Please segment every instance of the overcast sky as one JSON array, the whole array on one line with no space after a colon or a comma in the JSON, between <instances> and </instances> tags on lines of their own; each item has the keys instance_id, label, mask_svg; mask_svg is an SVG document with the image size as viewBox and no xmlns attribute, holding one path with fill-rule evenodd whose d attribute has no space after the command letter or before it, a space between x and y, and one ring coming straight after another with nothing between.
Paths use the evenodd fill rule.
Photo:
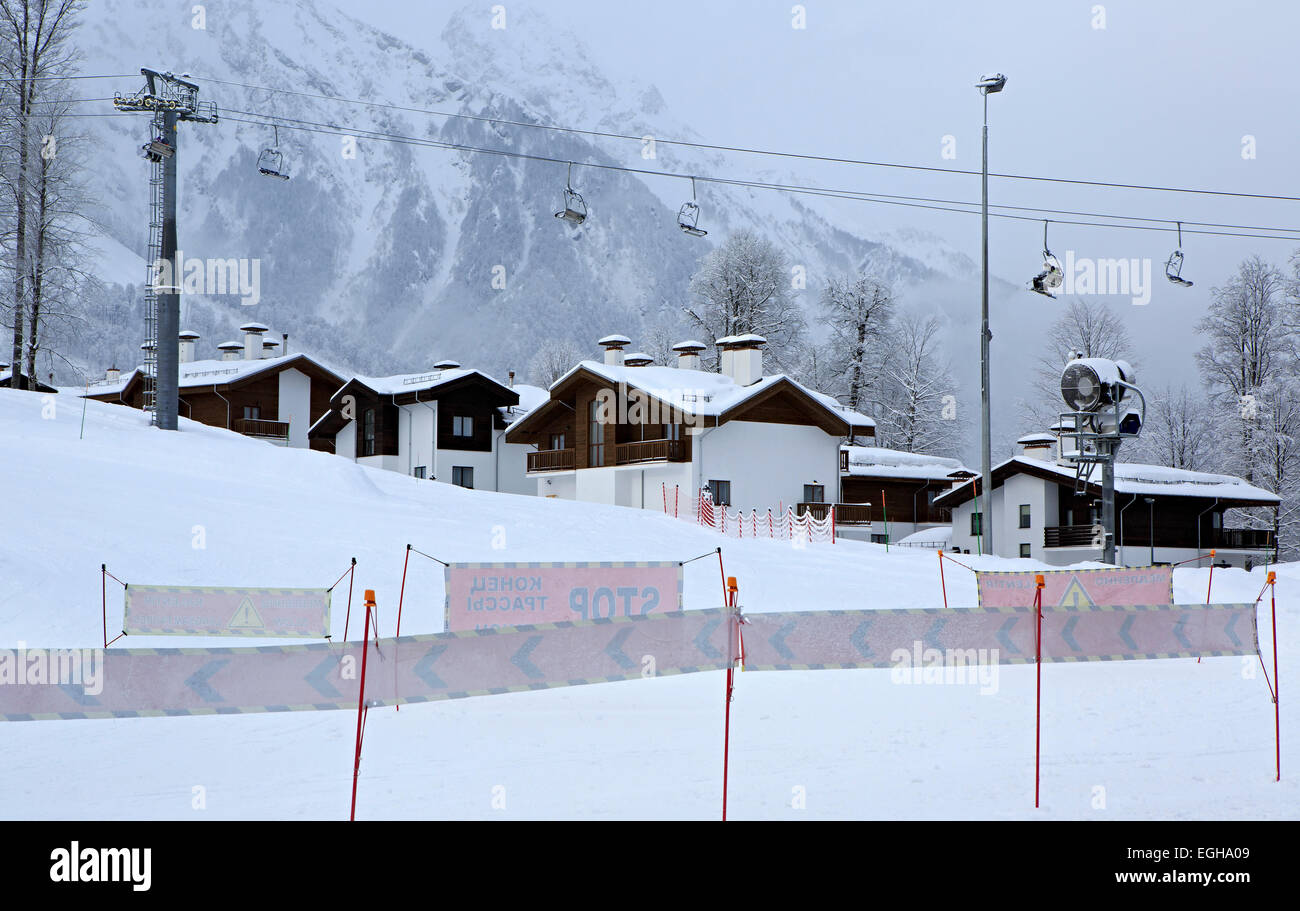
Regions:
<instances>
[{"instance_id":1,"label":"overcast sky","mask_svg":"<svg viewBox=\"0 0 1300 911\"><path fill-rule=\"evenodd\" d=\"M972 82L983 72L1000 71L1010 77L1005 92L990 99L991 171L1300 196L1300 122L1296 92L1300 4L1285 2L1032 2L806 2L806 29L795 29L789 0L660 0L652 4L611 3L606 0L548 0L538 6L584 40L604 72L657 85L677 119L711 142L876 160L978 169L981 104ZM1058 225L1051 230L1051 247L1060 256L1150 258L1160 283L1149 307L1125 305L1135 335L1146 337L1140 360L1162 380L1193 379L1189 326L1203 315L1212 288L1253 252L1284 266L1300 243L1184 235L1185 273L1197 285L1179 290L1159 276L1176 239L1167 234ZM992 202L1193 221L1300 227L1300 203L1239 200L1216 197L993 180ZM777 167L829 186L978 201L979 178L737 157L730 166L737 174ZM846 227L923 227L978 260L980 221L975 217L845 202L832 210ZM340 7L419 46L421 32L436 36L459 3L335 0ZM992 269L1006 280L1023 285L1039 268L1042 224L995 219L991 231ZM994 328L1016 319L1015 309L1061 306L1029 292L994 311ZM943 158L945 136L955 138L956 160ZM1255 158L1242 157L1246 136L1253 137ZM507 15L532 3L508 0Z\"/></svg>"}]
</instances>

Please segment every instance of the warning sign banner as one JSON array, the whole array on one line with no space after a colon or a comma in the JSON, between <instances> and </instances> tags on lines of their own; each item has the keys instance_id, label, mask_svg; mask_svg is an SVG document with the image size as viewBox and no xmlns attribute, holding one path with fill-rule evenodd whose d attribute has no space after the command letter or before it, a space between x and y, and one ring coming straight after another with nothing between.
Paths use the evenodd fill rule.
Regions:
<instances>
[{"instance_id":1,"label":"warning sign banner","mask_svg":"<svg viewBox=\"0 0 1300 911\"><path fill-rule=\"evenodd\" d=\"M291 638L326 638L330 633L330 592L326 589L242 588L155 586L127 584L125 591L123 632L129 635L171 635Z\"/></svg>"},{"instance_id":2,"label":"warning sign banner","mask_svg":"<svg viewBox=\"0 0 1300 911\"><path fill-rule=\"evenodd\" d=\"M675 562L645 562L491 563L451 563L445 570L445 629L450 632L501 628L515 625L639 617L682 609L682 564Z\"/></svg>"},{"instance_id":3,"label":"warning sign banner","mask_svg":"<svg viewBox=\"0 0 1300 911\"><path fill-rule=\"evenodd\" d=\"M1036 574L1043 574L1045 583L1042 601L1043 607L1063 607L1079 609L1136 605L1173 604L1172 568L1151 566L1033 572L976 572L978 603L980 607L1031 607L1034 602Z\"/></svg>"}]
</instances>

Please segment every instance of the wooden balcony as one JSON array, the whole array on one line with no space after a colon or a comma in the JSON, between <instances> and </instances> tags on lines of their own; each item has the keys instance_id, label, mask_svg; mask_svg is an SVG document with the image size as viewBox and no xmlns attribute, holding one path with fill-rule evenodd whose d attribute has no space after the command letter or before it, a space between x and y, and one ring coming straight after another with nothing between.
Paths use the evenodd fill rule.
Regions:
<instances>
[{"instance_id":1,"label":"wooden balcony","mask_svg":"<svg viewBox=\"0 0 1300 911\"><path fill-rule=\"evenodd\" d=\"M1276 546L1275 532L1271 529L1219 529L1213 532L1209 546L1217 549L1228 550L1273 550ZM1158 539L1155 546L1161 546Z\"/></svg>"},{"instance_id":2,"label":"wooden balcony","mask_svg":"<svg viewBox=\"0 0 1300 911\"><path fill-rule=\"evenodd\" d=\"M871 526L870 509L870 504L833 504L822 502L802 502L796 504L796 516L809 514L816 520L823 521L829 517L830 506L834 505L836 524L846 526Z\"/></svg>"},{"instance_id":3,"label":"wooden balcony","mask_svg":"<svg viewBox=\"0 0 1300 911\"><path fill-rule=\"evenodd\" d=\"M684 449L680 440L658 439L617 444L615 448L616 465L624 465L664 461L682 461Z\"/></svg>"},{"instance_id":4,"label":"wooden balcony","mask_svg":"<svg viewBox=\"0 0 1300 911\"><path fill-rule=\"evenodd\" d=\"M289 438L289 423L277 421L257 419L235 419L233 429L237 432L251 437L281 441L287 443Z\"/></svg>"},{"instance_id":5,"label":"wooden balcony","mask_svg":"<svg viewBox=\"0 0 1300 911\"><path fill-rule=\"evenodd\" d=\"M527 472L571 470L575 468L575 449L570 448L566 449L543 450L527 453Z\"/></svg>"}]
</instances>

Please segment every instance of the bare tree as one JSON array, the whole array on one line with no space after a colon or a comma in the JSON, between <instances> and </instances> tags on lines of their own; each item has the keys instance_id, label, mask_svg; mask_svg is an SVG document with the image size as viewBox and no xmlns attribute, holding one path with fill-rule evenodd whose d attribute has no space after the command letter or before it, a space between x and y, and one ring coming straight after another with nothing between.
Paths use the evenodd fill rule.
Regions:
<instances>
[{"instance_id":1,"label":"bare tree","mask_svg":"<svg viewBox=\"0 0 1300 911\"><path fill-rule=\"evenodd\" d=\"M529 376L532 382L546 389L571 369L582 359L582 354L575 343L566 338L551 338L539 344L529 367Z\"/></svg>"},{"instance_id":2,"label":"bare tree","mask_svg":"<svg viewBox=\"0 0 1300 911\"><path fill-rule=\"evenodd\" d=\"M890 334L895 306L895 295L892 284L873 275L864 275L852 280L830 279L823 290L821 301L822 313L831 330L826 368L835 377L834 391L851 408L858 409L867 397L868 390L875 386L887 361L887 340Z\"/></svg>"},{"instance_id":3,"label":"bare tree","mask_svg":"<svg viewBox=\"0 0 1300 911\"><path fill-rule=\"evenodd\" d=\"M789 258L771 242L748 230L741 230L731 235L727 241L704 257L691 281L690 290L696 303L683 309L692 326L707 336L699 340L715 347L707 363L710 369L717 369L719 359L715 343L718 338L740 334L756 333L766 338L769 355L779 369L793 369L798 356L798 346L804 330L803 316L791 292Z\"/></svg>"},{"instance_id":4,"label":"bare tree","mask_svg":"<svg viewBox=\"0 0 1300 911\"><path fill-rule=\"evenodd\" d=\"M1141 435L1120 449L1120 456L1127 461L1144 461L1168 467L1196 471L1208 469L1214 431L1210 402L1190 394L1185 385L1176 391L1167 386L1162 393L1147 396L1148 410Z\"/></svg>"},{"instance_id":5,"label":"bare tree","mask_svg":"<svg viewBox=\"0 0 1300 911\"><path fill-rule=\"evenodd\" d=\"M34 154L39 145L34 134L36 117L56 78L73 58L69 38L83 4L78 0L0 0L0 75L5 83L0 99L0 130L3 134L0 167L0 192L5 193L6 215L12 219L12 233L6 231L8 260L12 281L12 335L13 386L24 389L27 383L21 374L26 358L27 324L32 303L32 210L37 181L33 179Z\"/></svg>"},{"instance_id":6,"label":"bare tree","mask_svg":"<svg viewBox=\"0 0 1300 911\"><path fill-rule=\"evenodd\" d=\"M881 391L881 425L876 430L882 444L904 451L940 455L954 455L962 446L963 426L956 407L956 385L947 362L943 359L939 341L942 324L936 316L923 317L910 313L899 319L896 330L891 335L892 356L886 369Z\"/></svg>"},{"instance_id":7,"label":"bare tree","mask_svg":"<svg viewBox=\"0 0 1300 911\"><path fill-rule=\"evenodd\" d=\"M1063 407L1060 395L1060 376L1070 352L1076 352L1085 357L1133 360L1131 339L1122 319L1103 302L1074 299L1055 322L1042 343L1042 355L1036 364L1032 400L1020 402L1023 430L1028 431L1043 431L1056 422Z\"/></svg>"}]
</instances>

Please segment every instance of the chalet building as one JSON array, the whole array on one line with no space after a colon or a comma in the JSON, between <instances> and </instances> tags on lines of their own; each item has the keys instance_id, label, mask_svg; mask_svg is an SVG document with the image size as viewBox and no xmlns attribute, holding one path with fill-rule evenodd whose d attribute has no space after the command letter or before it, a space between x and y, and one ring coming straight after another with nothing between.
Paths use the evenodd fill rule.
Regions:
<instances>
[{"instance_id":1,"label":"chalet building","mask_svg":"<svg viewBox=\"0 0 1300 911\"><path fill-rule=\"evenodd\" d=\"M934 505L952 510L952 547L979 553L983 510L989 509L993 526L993 545L997 556L1034 558L1056 566L1102 558L1100 467L1095 470L1091 481L1079 489L1073 465L1058 457L1062 445L1071 446L1069 438L1039 432L1020 438L1021 454L998 464L992 471L992 507L983 502L980 477L965 481L935 499ZM1174 563L1216 550L1216 564L1242 566L1271 558L1276 546L1274 531L1224 528L1224 513L1227 509L1277 506L1279 497L1235 477L1142 464L1116 463L1116 560L1121 564ZM977 511L975 496L982 497Z\"/></svg>"},{"instance_id":2,"label":"chalet building","mask_svg":"<svg viewBox=\"0 0 1300 911\"><path fill-rule=\"evenodd\" d=\"M42 382L37 379L28 379L26 385L29 390L44 393L57 393L58 389L52 385ZM0 388L9 388L13 385L13 372L8 363L0 363ZM25 375L19 373L20 378Z\"/></svg>"},{"instance_id":3,"label":"chalet building","mask_svg":"<svg viewBox=\"0 0 1300 911\"><path fill-rule=\"evenodd\" d=\"M525 446L507 444L504 439L507 425L520 415L521 399L527 408L545 398L544 390L522 385L505 385L478 370L464 369L456 361L441 361L426 373L378 377L352 377L331 395L328 408L309 431L314 447L323 448L361 464L464 487L532 495L537 485L525 478Z\"/></svg>"},{"instance_id":4,"label":"chalet building","mask_svg":"<svg viewBox=\"0 0 1300 911\"><path fill-rule=\"evenodd\" d=\"M866 538L877 543L895 543L920 531L949 527L951 520L951 509L933 505L936 498L952 489L954 482L974 476L958 460L873 446L845 445L840 450L840 501L836 509L837 526L844 536Z\"/></svg>"},{"instance_id":5,"label":"chalet building","mask_svg":"<svg viewBox=\"0 0 1300 911\"><path fill-rule=\"evenodd\" d=\"M258 322L243 325L244 342L229 341L218 345L219 359L194 359L200 336L187 330L179 333L179 414L183 417L288 447L308 448L310 426L327 410L330 394L343 382L341 377L304 354L275 353L280 343L263 337L269 329ZM91 386L85 398L137 408L144 408L144 367L138 367L123 375L116 367L109 369L104 380Z\"/></svg>"},{"instance_id":6,"label":"chalet building","mask_svg":"<svg viewBox=\"0 0 1300 911\"><path fill-rule=\"evenodd\" d=\"M837 494L839 445L843 439L874 436L874 421L783 375L763 375L763 338L752 334L718 339L722 369L717 373L700 370L701 342L689 341L676 344L677 366L657 366L646 354L623 354L631 342L626 336L612 335L598 341L605 350L604 361L582 361L550 387L547 399L511 425L505 441L529 447L526 468L538 495L662 510L665 497L685 509L706 485L715 501L737 510L766 509L807 501L823 503Z\"/></svg>"}]
</instances>

